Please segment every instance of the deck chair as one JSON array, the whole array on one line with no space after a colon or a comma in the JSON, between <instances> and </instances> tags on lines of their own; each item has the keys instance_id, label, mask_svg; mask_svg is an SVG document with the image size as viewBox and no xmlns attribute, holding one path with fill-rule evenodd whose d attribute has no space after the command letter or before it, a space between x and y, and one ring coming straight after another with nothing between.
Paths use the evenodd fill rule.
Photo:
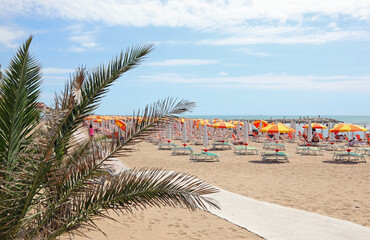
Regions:
<instances>
[{"instance_id":1,"label":"deck chair","mask_svg":"<svg viewBox=\"0 0 370 240\"><path fill-rule=\"evenodd\" d=\"M316 133L322 141L323 139L324 141L324 139L321 133Z\"/></svg>"},{"instance_id":2,"label":"deck chair","mask_svg":"<svg viewBox=\"0 0 370 240\"><path fill-rule=\"evenodd\" d=\"M288 157L288 155L284 152L263 152L261 153L262 161L271 162L289 162Z\"/></svg>"},{"instance_id":3,"label":"deck chair","mask_svg":"<svg viewBox=\"0 0 370 240\"><path fill-rule=\"evenodd\" d=\"M361 142L362 142L362 140L359 134L357 134L355 135L357 140Z\"/></svg>"},{"instance_id":4,"label":"deck chair","mask_svg":"<svg viewBox=\"0 0 370 240\"><path fill-rule=\"evenodd\" d=\"M219 157L220 155L214 153L206 152L202 151L204 152L199 153L195 153L191 154L190 159L191 160L198 162L215 162L213 161L219 162Z\"/></svg>"}]
</instances>

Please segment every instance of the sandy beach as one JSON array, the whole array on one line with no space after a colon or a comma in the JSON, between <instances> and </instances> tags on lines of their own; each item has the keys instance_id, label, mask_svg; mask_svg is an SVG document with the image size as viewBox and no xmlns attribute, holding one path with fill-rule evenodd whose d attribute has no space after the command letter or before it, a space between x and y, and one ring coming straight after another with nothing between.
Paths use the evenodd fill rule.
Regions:
<instances>
[{"instance_id":1,"label":"sandy beach","mask_svg":"<svg viewBox=\"0 0 370 240\"><path fill-rule=\"evenodd\" d=\"M331 162L331 152L324 152L324 156L302 156L295 153L296 143L284 143L287 147L286 152L290 154L289 163L267 163L261 162L261 155L235 155L231 150L217 151L221 156L219 162L193 162L189 160L189 156L172 156L169 150L158 150L158 146L151 143L143 142L138 145L138 149L129 156L120 160L131 168L152 167L158 167L190 174L223 189L258 200L274 203L284 206L300 209L332 217L350 221L365 226L370 226L370 204L368 200L370 196L370 191L368 184L370 177L370 167L368 163L350 164L339 164ZM108 239L150 239L260 239L260 237L211 214L200 210L193 212L188 210L168 208L158 209L153 208L118 217L111 214L118 222L107 220L98 220L97 224L108 235ZM101 233L83 231L90 237L94 239L106 239ZM262 151L262 144L253 142L249 144ZM191 145L196 151L200 151L201 146ZM174 142L180 144L179 140Z\"/></svg>"}]
</instances>

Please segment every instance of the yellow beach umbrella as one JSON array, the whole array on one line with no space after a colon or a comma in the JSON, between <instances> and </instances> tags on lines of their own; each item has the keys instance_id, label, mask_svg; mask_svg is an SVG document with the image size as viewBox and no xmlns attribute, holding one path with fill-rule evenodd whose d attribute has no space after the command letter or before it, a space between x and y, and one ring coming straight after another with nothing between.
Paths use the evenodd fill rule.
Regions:
<instances>
[{"instance_id":1,"label":"yellow beach umbrella","mask_svg":"<svg viewBox=\"0 0 370 240\"><path fill-rule=\"evenodd\" d=\"M195 122L195 125L200 126L198 125L205 126L203 125L211 126L209 122L206 120L197 120L199 121Z\"/></svg>"},{"instance_id":2,"label":"yellow beach umbrella","mask_svg":"<svg viewBox=\"0 0 370 240\"><path fill-rule=\"evenodd\" d=\"M342 123L343 124L338 124L333 127L335 128L330 129L329 132L335 132L333 133L344 132L348 132L363 131L367 131L368 129L362 127L357 125L352 124Z\"/></svg>"},{"instance_id":3,"label":"yellow beach umbrella","mask_svg":"<svg viewBox=\"0 0 370 240\"><path fill-rule=\"evenodd\" d=\"M126 130L126 125L123 121L119 120L115 120L115 124L121 129L124 131Z\"/></svg>"},{"instance_id":4,"label":"yellow beach umbrella","mask_svg":"<svg viewBox=\"0 0 370 240\"><path fill-rule=\"evenodd\" d=\"M97 123L102 123L102 119L100 118L96 119L93 121Z\"/></svg>"},{"instance_id":5,"label":"yellow beach umbrella","mask_svg":"<svg viewBox=\"0 0 370 240\"><path fill-rule=\"evenodd\" d=\"M263 128L269 125L267 121L263 120L257 120L253 122L253 124L258 130L260 127L262 121L262 127L260 128Z\"/></svg>"},{"instance_id":6,"label":"yellow beach umbrella","mask_svg":"<svg viewBox=\"0 0 370 240\"><path fill-rule=\"evenodd\" d=\"M260 130L261 132L270 133L292 133L296 131L297 130L293 130L295 129L289 127L284 124L279 122L280 123L272 123L265 127Z\"/></svg>"},{"instance_id":7,"label":"yellow beach umbrella","mask_svg":"<svg viewBox=\"0 0 370 240\"><path fill-rule=\"evenodd\" d=\"M313 129L327 129L327 127L321 124L317 123L311 123L312 130ZM309 126L309 124L307 124L302 127L304 128L308 128Z\"/></svg>"},{"instance_id":8,"label":"yellow beach umbrella","mask_svg":"<svg viewBox=\"0 0 370 240\"><path fill-rule=\"evenodd\" d=\"M231 128L235 128L237 127L233 124L226 122L220 121L222 122L218 122L212 125L210 125L214 128L221 128L226 129Z\"/></svg>"},{"instance_id":9,"label":"yellow beach umbrella","mask_svg":"<svg viewBox=\"0 0 370 240\"><path fill-rule=\"evenodd\" d=\"M236 126L239 124L239 126L244 126L244 123L239 121L230 121L228 122Z\"/></svg>"}]
</instances>

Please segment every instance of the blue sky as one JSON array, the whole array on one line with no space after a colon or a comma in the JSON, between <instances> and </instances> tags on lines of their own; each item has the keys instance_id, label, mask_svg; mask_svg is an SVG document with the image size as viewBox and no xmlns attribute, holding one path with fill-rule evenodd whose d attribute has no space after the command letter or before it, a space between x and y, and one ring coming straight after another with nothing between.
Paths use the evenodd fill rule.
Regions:
<instances>
[{"instance_id":1,"label":"blue sky","mask_svg":"<svg viewBox=\"0 0 370 240\"><path fill-rule=\"evenodd\" d=\"M331 0L323 1L315 0L198 1L194 0L152 1L137 0L133 1L108 0L104 1L68 0L0 0L0 63L4 69L19 45L31 34L35 35L32 45L32 52L42 64L44 74L41 100L50 105L55 91L59 91L72 72L79 66L85 66L90 69L107 62L112 57L128 47L144 43L155 43L155 49L142 65L125 75L115 84L102 102L97 112L104 114L131 114L133 110L143 107L147 104L168 96L183 98L196 102L198 106L191 115L319 115L369 115L370 89L370 1Z\"/></svg>"}]
</instances>

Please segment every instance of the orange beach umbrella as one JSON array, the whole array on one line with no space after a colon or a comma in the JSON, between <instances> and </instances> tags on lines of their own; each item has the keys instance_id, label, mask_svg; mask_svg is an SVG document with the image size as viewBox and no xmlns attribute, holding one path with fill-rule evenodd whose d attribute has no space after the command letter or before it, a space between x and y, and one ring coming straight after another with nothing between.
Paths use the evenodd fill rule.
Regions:
<instances>
[{"instance_id":1,"label":"orange beach umbrella","mask_svg":"<svg viewBox=\"0 0 370 240\"><path fill-rule=\"evenodd\" d=\"M239 126L244 126L244 123L240 121L231 121L228 123L231 123L235 125L236 127L239 123Z\"/></svg>"},{"instance_id":2,"label":"orange beach umbrella","mask_svg":"<svg viewBox=\"0 0 370 240\"><path fill-rule=\"evenodd\" d=\"M335 132L333 133L344 132L348 132L363 131L367 131L368 129L362 127L357 125L350 124L344 123L340 123L342 124L335 125L334 128L330 129L329 132Z\"/></svg>"},{"instance_id":3,"label":"orange beach umbrella","mask_svg":"<svg viewBox=\"0 0 370 240\"><path fill-rule=\"evenodd\" d=\"M226 129L231 128L235 128L237 127L233 124L226 122L221 121L223 122L218 122L214 124L210 125L214 128L222 128Z\"/></svg>"},{"instance_id":4,"label":"orange beach umbrella","mask_svg":"<svg viewBox=\"0 0 370 240\"><path fill-rule=\"evenodd\" d=\"M196 122L195 121L195 125L200 126L198 125L205 126L203 125L211 126L209 122L206 120L200 120Z\"/></svg>"},{"instance_id":5,"label":"orange beach umbrella","mask_svg":"<svg viewBox=\"0 0 370 240\"><path fill-rule=\"evenodd\" d=\"M258 130L262 121L262 128L267 127L265 126L269 125L267 121L263 120L257 120L253 122L253 124Z\"/></svg>"},{"instance_id":6,"label":"orange beach umbrella","mask_svg":"<svg viewBox=\"0 0 370 240\"><path fill-rule=\"evenodd\" d=\"M312 130L313 129L327 129L327 127L321 124L317 123L311 123ZM302 127L304 128L308 128L309 126L309 124L307 124Z\"/></svg>"},{"instance_id":7,"label":"orange beach umbrella","mask_svg":"<svg viewBox=\"0 0 370 240\"><path fill-rule=\"evenodd\" d=\"M278 124L274 123L272 123L265 127L260 130L261 132L270 133L292 133L297 131L289 127L284 124L279 122Z\"/></svg>"},{"instance_id":8,"label":"orange beach umbrella","mask_svg":"<svg viewBox=\"0 0 370 240\"><path fill-rule=\"evenodd\" d=\"M119 120L115 120L115 124L121 129L124 131L126 130L126 125L123 121Z\"/></svg>"}]
</instances>

